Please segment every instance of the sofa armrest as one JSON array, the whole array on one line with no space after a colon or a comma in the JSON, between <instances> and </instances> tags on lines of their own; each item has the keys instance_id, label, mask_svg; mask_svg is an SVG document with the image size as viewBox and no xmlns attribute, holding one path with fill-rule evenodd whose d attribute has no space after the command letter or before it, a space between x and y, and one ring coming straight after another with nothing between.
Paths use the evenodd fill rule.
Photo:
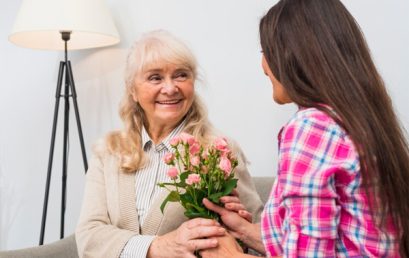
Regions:
<instances>
[{"instance_id":1,"label":"sofa armrest","mask_svg":"<svg viewBox=\"0 0 409 258\"><path fill-rule=\"evenodd\" d=\"M0 251L0 258L60 258L78 258L77 248L75 240L75 236L74 234L55 242L48 244L40 246L8 251Z\"/></svg>"},{"instance_id":2,"label":"sofa armrest","mask_svg":"<svg viewBox=\"0 0 409 258\"><path fill-rule=\"evenodd\" d=\"M253 177L253 181L255 185L255 187L258 193L263 204L264 205L268 199L270 193L275 179L274 177Z\"/></svg>"}]
</instances>

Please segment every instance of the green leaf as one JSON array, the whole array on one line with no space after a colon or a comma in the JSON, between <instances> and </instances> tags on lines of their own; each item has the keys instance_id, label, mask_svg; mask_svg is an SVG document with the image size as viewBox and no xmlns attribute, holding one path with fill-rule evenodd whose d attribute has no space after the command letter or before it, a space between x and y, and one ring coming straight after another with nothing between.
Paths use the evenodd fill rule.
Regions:
<instances>
[{"instance_id":1,"label":"green leaf","mask_svg":"<svg viewBox=\"0 0 409 258\"><path fill-rule=\"evenodd\" d=\"M181 201L183 206L185 207L187 203L193 203L194 201L193 197L188 193L187 192L183 194L180 194L180 201Z\"/></svg>"},{"instance_id":2,"label":"green leaf","mask_svg":"<svg viewBox=\"0 0 409 258\"><path fill-rule=\"evenodd\" d=\"M161 187L165 187L166 185L173 186L176 184L172 183L158 183L157 185Z\"/></svg>"},{"instance_id":3,"label":"green leaf","mask_svg":"<svg viewBox=\"0 0 409 258\"><path fill-rule=\"evenodd\" d=\"M204 212L206 209L203 207L201 207L195 204L191 203L187 203L186 205L187 209L192 210L193 207L196 211L200 212Z\"/></svg>"},{"instance_id":4,"label":"green leaf","mask_svg":"<svg viewBox=\"0 0 409 258\"><path fill-rule=\"evenodd\" d=\"M181 173L179 177L181 182L185 183L185 181L189 175L191 173L187 171L188 172L185 172Z\"/></svg>"},{"instance_id":5,"label":"green leaf","mask_svg":"<svg viewBox=\"0 0 409 258\"><path fill-rule=\"evenodd\" d=\"M195 189L195 192L197 200L198 203L201 204L204 197L206 196L207 192L203 191L205 190L199 189Z\"/></svg>"},{"instance_id":6,"label":"green leaf","mask_svg":"<svg viewBox=\"0 0 409 258\"><path fill-rule=\"evenodd\" d=\"M160 187L172 186L176 186L181 188L185 188L187 184L183 182L179 182L175 183L174 182L170 183L158 183L157 185Z\"/></svg>"},{"instance_id":7,"label":"green leaf","mask_svg":"<svg viewBox=\"0 0 409 258\"><path fill-rule=\"evenodd\" d=\"M208 196L208 199L214 203L218 204L220 203L219 200L223 195L224 197L224 193L222 192L217 192L219 193L214 193Z\"/></svg>"},{"instance_id":8,"label":"green leaf","mask_svg":"<svg viewBox=\"0 0 409 258\"><path fill-rule=\"evenodd\" d=\"M187 184L184 182L179 182L173 185L177 185L175 186L182 188L186 188Z\"/></svg>"},{"instance_id":9,"label":"green leaf","mask_svg":"<svg viewBox=\"0 0 409 258\"><path fill-rule=\"evenodd\" d=\"M230 179L232 180L228 180L223 187L224 188L223 191L210 194L208 197L208 199L212 201L214 203L218 204L220 203L219 199L223 196L229 195L233 190L233 189L237 187L237 183L238 179Z\"/></svg>"},{"instance_id":10,"label":"green leaf","mask_svg":"<svg viewBox=\"0 0 409 258\"><path fill-rule=\"evenodd\" d=\"M233 189L237 187L237 183L238 179L232 179L228 181L227 182L224 187L223 195L226 196L224 195L229 195L233 190Z\"/></svg>"},{"instance_id":11,"label":"green leaf","mask_svg":"<svg viewBox=\"0 0 409 258\"><path fill-rule=\"evenodd\" d=\"M174 191L171 191L162 203L160 207L162 214L165 207L168 202L176 202L180 200L180 196L178 192Z\"/></svg>"},{"instance_id":12,"label":"green leaf","mask_svg":"<svg viewBox=\"0 0 409 258\"><path fill-rule=\"evenodd\" d=\"M210 215L205 212L206 211L200 212L195 212L190 210L186 210L184 213L184 215L190 219L197 218L202 218L215 219Z\"/></svg>"}]
</instances>

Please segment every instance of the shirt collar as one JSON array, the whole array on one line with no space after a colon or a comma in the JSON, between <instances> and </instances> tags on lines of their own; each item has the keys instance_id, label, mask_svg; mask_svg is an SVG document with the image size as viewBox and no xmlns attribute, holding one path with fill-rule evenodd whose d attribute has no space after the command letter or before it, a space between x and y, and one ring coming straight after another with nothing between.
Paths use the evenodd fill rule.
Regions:
<instances>
[{"instance_id":1,"label":"shirt collar","mask_svg":"<svg viewBox=\"0 0 409 258\"><path fill-rule=\"evenodd\" d=\"M155 146L146 129L143 125L141 139L142 137L142 146L145 151L149 150L149 149L152 145L158 151L163 150L161 149L166 148L169 152L172 148L170 144L170 140L182 132L184 128L186 123L186 119L184 119L177 127L173 129L169 135L160 143Z\"/></svg>"},{"instance_id":2,"label":"shirt collar","mask_svg":"<svg viewBox=\"0 0 409 258\"><path fill-rule=\"evenodd\" d=\"M142 142L142 147L145 151L149 149L152 144L152 141L149 135L146 130L145 126L143 126L142 129L142 136L141 134Z\"/></svg>"}]
</instances>

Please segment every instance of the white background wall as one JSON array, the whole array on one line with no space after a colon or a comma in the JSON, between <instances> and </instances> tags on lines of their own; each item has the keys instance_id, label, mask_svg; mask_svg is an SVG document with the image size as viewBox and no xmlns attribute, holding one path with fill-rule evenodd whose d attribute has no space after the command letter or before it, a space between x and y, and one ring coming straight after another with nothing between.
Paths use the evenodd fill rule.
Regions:
<instances>
[{"instance_id":1,"label":"white background wall","mask_svg":"<svg viewBox=\"0 0 409 258\"><path fill-rule=\"evenodd\" d=\"M276 133L295 110L294 106L278 106L271 101L271 85L260 69L260 49L258 41L258 20L275 1L259 0L225 0L221 1L177 0L172 1L164 0L107 0L122 38L121 44L108 48L78 51L70 53L77 90L83 129L88 156L93 142L111 129L122 127L116 111L124 88L122 78L126 51L132 41L143 32L153 29L166 29L185 40L195 53L200 63L203 80L198 87L208 106L211 119L217 127L239 142L252 163L250 167L251 173L256 176L269 176L275 174L276 158ZM0 249L11 249L37 245L39 236L54 104L54 97L59 61L63 57L61 52L42 51L20 48L10 43L7 39L22 0L9 1L0 0L0 232ZM409 2L405 0L343 0L346 5L360 24L366 36L376 63L385 80L402 123L408 130L409 126L408 82L409 78ZM84 173L76 128L72 116L71 123L66 222L66 235L73 232L78 218L84 185ZM45 243L57 240L59 236L59 221L61 178L62 135L58 133L57 137ZM58 130L62 130L61 119Z\"/></svg>"}]
</instances>

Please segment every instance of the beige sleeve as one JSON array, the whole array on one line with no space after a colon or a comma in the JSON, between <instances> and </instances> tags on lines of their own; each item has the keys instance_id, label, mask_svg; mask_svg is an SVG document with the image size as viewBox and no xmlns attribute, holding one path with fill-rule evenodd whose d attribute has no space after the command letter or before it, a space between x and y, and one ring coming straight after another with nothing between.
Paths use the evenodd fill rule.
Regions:
<instances>
[{"instance_id":1,"label":"beige sleeve","mask_svg":"<svg viewBox=\"0 0 409 258\"><path fill-rule=\"evenodd\" d=\"M104 166L101 157L93 157L90 163L86 178L86 183L83 201L79 223L76 229L76 239L79 257L99 257L116 258L120 256L122 250L129 239L138 233L132 231L121 229L111 223L109 215L109 210L107 206L107 194L106 185L114 182L106 182L104 174Z\"/></svg>"},{"instance_id":2,"label":"beige sleeve","mask_svg":"<svg viewBox=\"0 0 409 258\"><path fill-rule=\"evenodd\" d=\"M261 200L256 190L251 176L247 168L247 161L243 153L238 144L233 141L229 139L230 144L235 152L237 156L238 162L238 166L234 169L235 177L239 179L237 189L239 193L239 198L242 203L253 216L253 223L256 223L260 221L260 216L263 209L263 205Z\"/></svg>"}]
</instances>

